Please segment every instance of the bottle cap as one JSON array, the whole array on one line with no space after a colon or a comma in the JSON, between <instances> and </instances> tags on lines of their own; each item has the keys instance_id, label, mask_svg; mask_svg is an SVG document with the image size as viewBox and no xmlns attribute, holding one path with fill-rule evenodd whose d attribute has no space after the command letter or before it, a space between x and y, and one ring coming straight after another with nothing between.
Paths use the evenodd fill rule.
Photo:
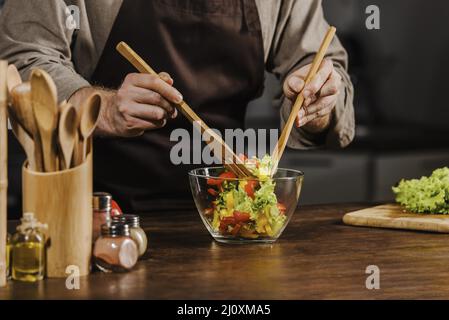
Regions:
<instances>
[{"instance_id":1,"label":"bottle cap","mask_svg":"<svg viewBox=\"0 0 449 320\"><path fill-rule=\"evenodd\" d=\"M103 224L101 227L101 234L104 236L110 236L114 237L121 236L128 236L129 238L130 234L129 225L127 224L122 223L118 222L113 222L109 224Z\"/></svg>"},{"instance_id":2,"label":"bottle cap","mask_svg":"<svg viewBox=\"0 0 449 320\"><path fill-rule=\"evenodd\" d=\"M48 229L48 225L40 223L35 217L34 213L28 212L26 212L21 219L21 224L17 228L18 231L24 231L28 229Z\"/></svg>"},{"instance_id":3,"label":"bottle cap","mask_svg":"<svg viewBox=\"0 0 449 320\"><path fill-rule=\"evenodd\" d=\"M93 209L97 211L99 211L110 210L112 205L112 195L108 193L104 192L97 192L93 194Z\"/></svg>"},{"instance_id":4,"label":"bottle cap","mask_svg":"<svg viewBox=\"0 0 449 320\"><path fill-rule=\"evenodd\" d=\"M122 214L124 215L116 216L112 217L112 221L115 222L119 222L124 224L128 224L130 228L136 228L140 227L140 218L138 215L126 214Z\"/></svg>"}]
</instances>

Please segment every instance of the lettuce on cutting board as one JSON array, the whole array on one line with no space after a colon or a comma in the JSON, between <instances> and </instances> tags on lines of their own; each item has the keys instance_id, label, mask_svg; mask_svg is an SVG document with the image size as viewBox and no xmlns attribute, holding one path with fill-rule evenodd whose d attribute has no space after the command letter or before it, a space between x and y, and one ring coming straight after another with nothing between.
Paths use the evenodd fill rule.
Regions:
<instances>
[{"instance_id":1,"label":"lettuce on cutting board","mask_svg":"<svg viewBox=\"0 0 449 320\"><path fill-rule=\"evenodd\" d=\"M396 196L396 201L403 206L409 211L415 213L438 214L449 214L449 168L446 167L435 170L430 177L423 177L420 179L402 180L397 187L392 188Z\"/></svg>"}]
</instances>

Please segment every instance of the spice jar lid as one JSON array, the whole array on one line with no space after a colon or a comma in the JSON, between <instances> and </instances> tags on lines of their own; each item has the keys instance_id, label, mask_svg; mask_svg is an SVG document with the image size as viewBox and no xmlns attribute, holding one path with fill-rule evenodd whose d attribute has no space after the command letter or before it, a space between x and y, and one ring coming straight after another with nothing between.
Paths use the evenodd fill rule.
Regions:
<instances>
[{"instance_id":1,"label":"spice jar lid","mask_svg":"<svg viewBox=\"0 0 449 320\"><path fill-rule=\"evenodd\" d=\"M124 223L122 224L127 224L131 227L137 228L140 227L140 218L138 215L126 214L122 214L124 215L116 216L112 217L112 221L117 222Z\"/></svg>"},{"instance_id":2,"label":"spice jar lid","mask_svg":"<svg viewBox=\"0 0 449 320\"><path fill-rule=\"evenodd\" d=\"M110 236L114 237L119 236L130 236L129 225L127 224L122 223L118 222L113 222L109 224L103 224L101 227L101 234L104 236Z\"/></svg>"},{"instance_id":3,"label":"spice jar lid","mask_svg":"<svg viewBox=\"0 0 449 320\"><path fill-rule=\"evenodd\" d=\"M93 209L99 211L106 210L110 210L112 205L112 195L108 193L104 192L97 192L93 194Z\"/></svg>"}]
</instances>

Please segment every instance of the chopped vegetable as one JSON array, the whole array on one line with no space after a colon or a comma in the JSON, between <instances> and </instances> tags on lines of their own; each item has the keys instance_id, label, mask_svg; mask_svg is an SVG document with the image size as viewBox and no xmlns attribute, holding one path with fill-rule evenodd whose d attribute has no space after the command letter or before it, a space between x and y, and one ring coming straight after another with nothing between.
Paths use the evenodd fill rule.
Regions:
<instances>
[{"instance_id":1,"label":"chopped vegetable","mask_svg":"<svg viewBox=\"0 0 449 320\"><path fill-rule=\"evenodd\" d=\"M407 210L414 213L439 214L449 214L449 168L445 167L434 171L430 177L422 177L421 179L403 180L397 186L392 188L396 196L396 201L402 205Z\"/></svg>"},{"instance_id":2,"label":"chopped vegetable","mask_svg":"<svg viewBox=\"0 0 449 320\"><path fill-rule=\"evenodd\" d=\"M258 183L257 181L251 180L249 181L247 181L244 188L245 191L250 198L254 199L255 195L254 195L256 187L257 187Z\"/></svg>"},{"instance_id":3,"label":"chopped vegetable","mask_svg":"<svg viewBox=\"0 0 449 320\"><path fill-rule=\"evenodd\" d=\"M218 191L214 190L216 189L210 188L206 191L209 191L207 192L213 196L217 196L218 195Z\"/></svg>"},{"instance_id":4,"label":"chopped vegetable","mask_svg":"<svg viewBox=\"0 0 449 320\"><path fill-rule=\"evenodd\" d=\"M271 158L267 156L260 160L256 158L248 159L244 156L240 156L257 180L237 180L235 175L230 172L225 172L217 178L211 178L206 181L209 186L208 192L214 199L210 207L213 208L213 216L209 211L206 215L214 230L224 235L254 239L261 237L275 237L284 225L287 219L285 215L286 211L286 206L278 202L275 192L275 183L270 176L271 168Z\"/></svg>"},{"instance_id":5,"label":"chopped vegetable","mask_svg":"<svg viewBox=\"0 0 449 320\"><path fill-rule=\"evenodd\" d=\"M123 212L119 205L118 204L115 200L112 200L111 205L111 216L119 216L123 214Z\"/></svg>"}]
</instances>

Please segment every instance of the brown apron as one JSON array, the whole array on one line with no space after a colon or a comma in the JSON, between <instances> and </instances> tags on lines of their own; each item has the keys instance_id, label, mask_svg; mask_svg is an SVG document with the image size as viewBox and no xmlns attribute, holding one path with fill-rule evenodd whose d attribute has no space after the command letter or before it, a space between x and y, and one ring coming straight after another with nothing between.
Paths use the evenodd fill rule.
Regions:
<instances>
[{"instance_id":1,"label":"brown apron","mask_svg":"<svg viewBox=\"0 0 449 320\"><path fill-rule=\"evenodd\" d=\"M227 128L243 128L247 104L262 93L264 74L263 45L260 22L255 0L124 0L96 70L91 80L95 84L118 89L127 73L137 72L114 50L118 42L125 41L149 63L155 70L168 72L175 81L175 87L183 94L184 98L208 125L223 132ZM111 192L127 210L143 212L167 208L183 200L191 200L187 171L194 167L190 165L173 165L170 159L170 149L177 142L170 142L170 133L177 128L186 128L192 136L192 125L180 114L177 119L169 121L163 129L149 131L139 138L98 138L95 142L95 189Z\"/></svg>"}]
</instances>

